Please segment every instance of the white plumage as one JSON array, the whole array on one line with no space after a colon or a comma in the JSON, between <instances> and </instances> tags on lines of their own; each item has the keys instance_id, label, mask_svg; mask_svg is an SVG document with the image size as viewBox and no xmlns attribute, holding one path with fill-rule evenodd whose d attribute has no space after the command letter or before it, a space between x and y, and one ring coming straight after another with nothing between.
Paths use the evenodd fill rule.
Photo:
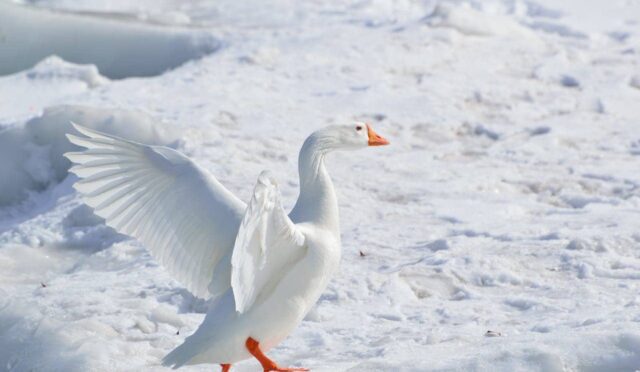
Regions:
<instances>
[{"instance_id":1,"label":"white plumage","mask_svg":"<svg viewBox=\"0 0 640 372\"><path fill-rule=\"evenodd\" d=\"M220 363L226 371L232 363L255 355L265 370L282 370L262 353L276 345L296 327L317 300L338 264L340 256L340 240L337 203L333 186L324 166L324 155L331 150L360 148L389 143L364 123L354 125L328 127L312 134L302 147L299 160L300 196L290 216L283 210L276 181L266 171L260 174L250 202L246 205L227 190L209 173L175 150L166 147L145 145L102 133L74 124L75 129L85 137L68 134L69 141L87 150L65 154L75 165L69 170L81 178L73 185L84 197L85 202L114 229L140 240L166 269L195 296L211 300L211 307L202 325L181 345L165 357L162 363L176 368L184 364Z\"/></svg>"},{"instance_id":2,"label":"white plumage","mask_svg":"<svg viewBox=\"0 0 640 372\"><path fill-rule=\"evenodd\" d=\"M270 288L274 286L278 276L277 272L282 272L301 258L304 252L304 235L300 232L289 218L281 205L280 196L275 182L268 172L264 171L260 175L251 200L249 204L238 233L233 251L231 280L237 312L243 313L254 303L259 293L268 293Z\"/></svg>"},{"instance_id":3,"label":"white plumage","mask_svg":"<svg viewBox=\"0 0 640 372\"><path fill-rule=\"evenodd\" d=\"M105 219L107 225L124 234L134 237L144 244L158 261L181 283L197 297L206 298L215 297L222 293L210 293L209 288L219 262L231 254L239 225L246 206L206 171L199 167L179 152L166 147L145 145L97 132L74 124L75 129L87 137L83 138L70 134L66 135L72 143L88 149L81 152L65 153L66 158L77 164L69 170L82 179L74 184L74 188L83 194L85 203L92 207L97 215ZM226 288L230 284L227 277Z\"/></svg>"}]
</instances>

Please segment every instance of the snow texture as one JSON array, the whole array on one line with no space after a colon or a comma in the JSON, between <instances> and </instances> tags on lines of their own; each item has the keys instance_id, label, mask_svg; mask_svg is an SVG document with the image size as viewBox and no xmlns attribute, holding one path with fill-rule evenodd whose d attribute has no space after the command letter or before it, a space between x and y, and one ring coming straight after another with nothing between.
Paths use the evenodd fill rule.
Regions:
<instances>
[{"instance_id":1,"label":"snow texture","mask_svg":"<svg viewBox=\"0 0 640 372\"><path fill-rule=\"evenodd\" d=\"M640 3L632 1L489 0L485 1L389 0L303 2L289 1L109 1L32 0L20 5L0 1L0 120L0 371L165 371L159 360L199 326L207 304L193 297L152 258L140 243L114 232L79 199L62 153L72 148L64 138L71 121L141 142L170 145L194 159L246 202L261 170L270 169L281 190L286 210L297 198L297 153L306 135L325 125L363 119L391 141L391 146L330 155L327 163L339 196L343 247L342 268L301 326L269 355L283 365L303 366L319 371L633 371L640 368L640 135L638 131L640 112ZM234 365L234 371L257 371L256 360ZM211 371L216 365L185 366L184 371Z\"/></svg>"},{"instance_id":2,"label":"snow texture","mask_svg":"<svg viewBox=\"0 0 640 372\"><path fill-rule=\"evenodd\" d=\"M0 75L13 73L32 66L43 58L52 55L57 55L68 61L81 64L88 63L96 65L103 74L111 78L121 78L133 76L153 76L180 65L187 61L212 53L220 47L218 40L209 33L178 30L120 20L114 17L101 17L59 13L14 5L10 3L0 2L0 36L3 40L0 44Z\"/></svg>"},{"instance_id":3,"label":"snow texture","mask_svg":"<svg viewBox=\"0 0 640 372\"><path fill-rule=\"evenodd\" d=\"M45 109L42 115L31 119L21 126L14 126L0 132L0 187L3 191L0 195L0 206L15 204L24 200L30 192L42 190L65 179L70 162L62 156L65 152L81 150L70 143L65 136L66 133L78 133L71 127L71 122L80 123L89 127L144 143L152 144L169 145L178 141L178 136L172 133L171 128L163 128L152 118L140 112L111 109L104 109L76 106L59 106Z\"/></svg>"}]
</instances>

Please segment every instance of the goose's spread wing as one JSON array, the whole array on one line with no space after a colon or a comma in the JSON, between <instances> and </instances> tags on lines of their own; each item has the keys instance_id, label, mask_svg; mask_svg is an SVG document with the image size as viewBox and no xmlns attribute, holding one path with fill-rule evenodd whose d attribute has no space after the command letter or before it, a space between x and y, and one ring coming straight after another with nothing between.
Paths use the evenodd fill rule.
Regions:
<instances>
[{"instance_id":1,"label":"goose's spread wing","mask_svg":"<svg viewBox=\"0 0 640 372\"><path fill-rule=\"evenodd\" d=\"M73 187L84 195L84 200L110 226L119 232L136 238L146 246L157 260L183 285L197 297L208 298L221 293L210 293L209 286L214 276L214 270L223 270L228 262L245 205L225 188L211 175L177 151L165 147L144 145L88 129L75 124L75 128L86 137L67 135L71 142L88 150L80 152L65 153L66 158L77 164L69 170L80 178ZM228 288L230 279L227 274L227 283L216 283L217 287Z\"/></svg>"},{"instance_id":2,"label":"goose's spread wing","mask_svg":"<svg viewBox=\"0 0 640 372\"><path fill-rule=\"evenodd\" d=\"M253 196L247 208L236 239L232 257L232 267L231 282L237 311L244 312L263 296L268 295L285 275L290 267L302 257L305 251L304 246L305 237L288 217L281 204L279 191L275 182L268 172L262 172L255 187Z\"/></svg>"}]
</instances>

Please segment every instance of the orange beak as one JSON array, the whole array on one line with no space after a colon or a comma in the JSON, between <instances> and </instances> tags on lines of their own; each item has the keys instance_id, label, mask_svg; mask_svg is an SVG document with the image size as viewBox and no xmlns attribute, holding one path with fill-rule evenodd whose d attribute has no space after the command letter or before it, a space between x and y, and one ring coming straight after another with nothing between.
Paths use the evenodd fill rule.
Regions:
<instances>
[{"instance_id":1,"label":"orange beak","mask_svg":"<svg viewBox=\"0 0 640 372\"><path fill-rule=\"evenodd\" d=\"M368 145L371 146L377 146L388 145L389 141L375 132L369 124L366 124L368 132Z\"/></svg>"}]
</instances>

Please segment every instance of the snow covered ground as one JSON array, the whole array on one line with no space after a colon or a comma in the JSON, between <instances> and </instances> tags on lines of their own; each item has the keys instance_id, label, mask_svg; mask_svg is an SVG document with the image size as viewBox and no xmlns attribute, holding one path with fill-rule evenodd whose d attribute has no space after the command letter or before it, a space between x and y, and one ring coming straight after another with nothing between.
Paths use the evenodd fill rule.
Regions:
<instances>
[{"instance_id":1,"label":"snow covered ground","mask_svg":"<svg viewBox=\"0 0 640 372\"><path fill-rule=\"evenodd\" d=\"M640 2L633 0L575 0L411 1L407 0L321 1L102 1L32 0L22 5L0 2L0 21L23 17L16 23L0 22L0 72L0 101L0 371L163 371L159 359L200 325L206 305L189 294L157 264L140 244L107 228L72 190L62 153L72 147L63 139L69 120L145 142L163 144L179 149L213 172L228 188L246 201L261 170L270 169L279 180L286 204L292 206L297 195L297 151L308 133L327 124L366 119L393 146L332 155L328 164L339 195L343 236L343 261L339 273L301 327L271 354L281 364L306 366L315 371L633 371L640 368ZM105 49L122 58L136 50L138 64L111 64ZM255 360L235 365L237 371L257 371ZM216 366L200 365L184 371L216 371ZM34 30L49 41L33 41ZM175 60L167 50L181 51Z\"/></svg>"}]
</instances>

